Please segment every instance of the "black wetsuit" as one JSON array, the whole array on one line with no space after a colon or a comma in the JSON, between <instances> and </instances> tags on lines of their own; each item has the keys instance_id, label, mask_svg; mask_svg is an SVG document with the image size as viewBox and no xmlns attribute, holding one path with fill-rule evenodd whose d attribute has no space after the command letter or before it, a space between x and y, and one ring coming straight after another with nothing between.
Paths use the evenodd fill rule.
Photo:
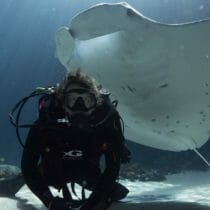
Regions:
<instances>
[{"instance_id":1,"label":"black wetsuit","mask_svg":"<svg viewBox=\"0 0 210 210\"><path fill-rule=\"evenodd\" d=\"M83 121L80 125L76 120L71 123L60 122L65 116L64 110L58 105L52 105L42 108L40 112L39 118L36 122L34 127L31 128L28 134L25 147L22 158L22 170L26 183L33 193L37 195L47 207L52 198L49 186L53 186L60 189L67 183L74 182L81 184L86 188L93 191L89 200L90 206L99 201L101 197L105 196L111 193L118 177L121 160L121 152L124 142L124 138L121 127L119 115L117 111L113 109L111 103L104 103L95 110L87 122ZM103 171L100 166L100 158L104 155L105 159L105 167ZM107 114L110 116L106 119Z\"/></svg>"}]
</instances>

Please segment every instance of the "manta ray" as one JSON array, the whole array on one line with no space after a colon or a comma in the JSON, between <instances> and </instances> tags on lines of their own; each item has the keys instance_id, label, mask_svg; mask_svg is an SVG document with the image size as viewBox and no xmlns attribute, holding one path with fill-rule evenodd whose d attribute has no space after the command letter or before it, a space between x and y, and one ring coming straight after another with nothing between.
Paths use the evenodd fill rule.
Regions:
<instances>
[{"instance_id":1,"label":"manta ray","mask_svg":"<svg viewBox=\"0 0 210 210\"><path fill-rule=\"evenodd\" d=\"M96 5L75 15L72 19L69 26L62 27L55 33L56 49L56 56L69 72L78 68L92 76L107 89L111 92L112 98L119 100L118 108L125 123L125 137L134 142L155 148L171 151L182 151L190 149L195 151L209 140L210 132L210 20L201 20L193 22L180 24L163 24L144 16L127 3L123 2L121 3L107 4L105 3Z\"/></svg>"}]
</instances>

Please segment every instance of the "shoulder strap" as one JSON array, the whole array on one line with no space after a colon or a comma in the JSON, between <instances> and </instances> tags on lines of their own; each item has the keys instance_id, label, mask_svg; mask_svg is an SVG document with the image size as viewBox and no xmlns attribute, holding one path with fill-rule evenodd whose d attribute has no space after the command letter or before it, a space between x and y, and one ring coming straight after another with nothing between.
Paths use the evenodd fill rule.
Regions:
<instances>
[{"instance_id":1,"label":"shoulder strap","mask_svg":"<svg viewBox=\"0 0 210 210\"><path fill-rule=\"evenodd\" d=\"M56 120L52 118L56 118L56 116L52 116L57 114L55 113L58 108L57 106L58 106L55 96L55 94L50 94L52 95L45 95L40 98L38 103L39 119L39 120L43 121L50 120Z\"/></svg>"}]
</instances>

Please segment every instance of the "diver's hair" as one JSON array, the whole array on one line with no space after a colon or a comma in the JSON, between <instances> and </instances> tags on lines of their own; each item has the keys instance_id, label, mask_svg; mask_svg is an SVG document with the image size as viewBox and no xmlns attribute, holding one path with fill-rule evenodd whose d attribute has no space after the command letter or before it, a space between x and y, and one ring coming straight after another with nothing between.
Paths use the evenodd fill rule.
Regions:
<instances>
[{"instance_id":1,"label":"diver's hair","mask_svg":"<svg viewBox=\"0 0 210 210\"><path fill-rule=\"evenodd\" d=\"M79 69L75 71L68 72L65 76L62 83L57 86L56 90L56 94L58 98L58 99L62 100L66 91L68 88L70 86L75 84L80 86L83 88L90 89L88 90L92 91L96 96L97 99L100 95L100 92L95 79L80 71L80 69Z\"/></svg>"}]
</instances>

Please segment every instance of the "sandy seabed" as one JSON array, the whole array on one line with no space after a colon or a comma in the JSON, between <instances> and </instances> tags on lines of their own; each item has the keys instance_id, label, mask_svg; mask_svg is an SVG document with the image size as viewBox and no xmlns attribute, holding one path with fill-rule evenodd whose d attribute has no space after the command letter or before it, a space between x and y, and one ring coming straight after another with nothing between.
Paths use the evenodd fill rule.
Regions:
<instances>
[{"instance_id":1,"label":"sandy seabed","mask_svg":"<svg viewBox=\"0 0 210 210\"><path fill-rule=\"evenodd\" d=\"M116 203L112 205L109 209L110 210L210 210L210 206L198 205L200 204L195 203L191 203L185 202L187 203L181 202L148 202L144 203Z\"/></svg>"}]
</instances>

